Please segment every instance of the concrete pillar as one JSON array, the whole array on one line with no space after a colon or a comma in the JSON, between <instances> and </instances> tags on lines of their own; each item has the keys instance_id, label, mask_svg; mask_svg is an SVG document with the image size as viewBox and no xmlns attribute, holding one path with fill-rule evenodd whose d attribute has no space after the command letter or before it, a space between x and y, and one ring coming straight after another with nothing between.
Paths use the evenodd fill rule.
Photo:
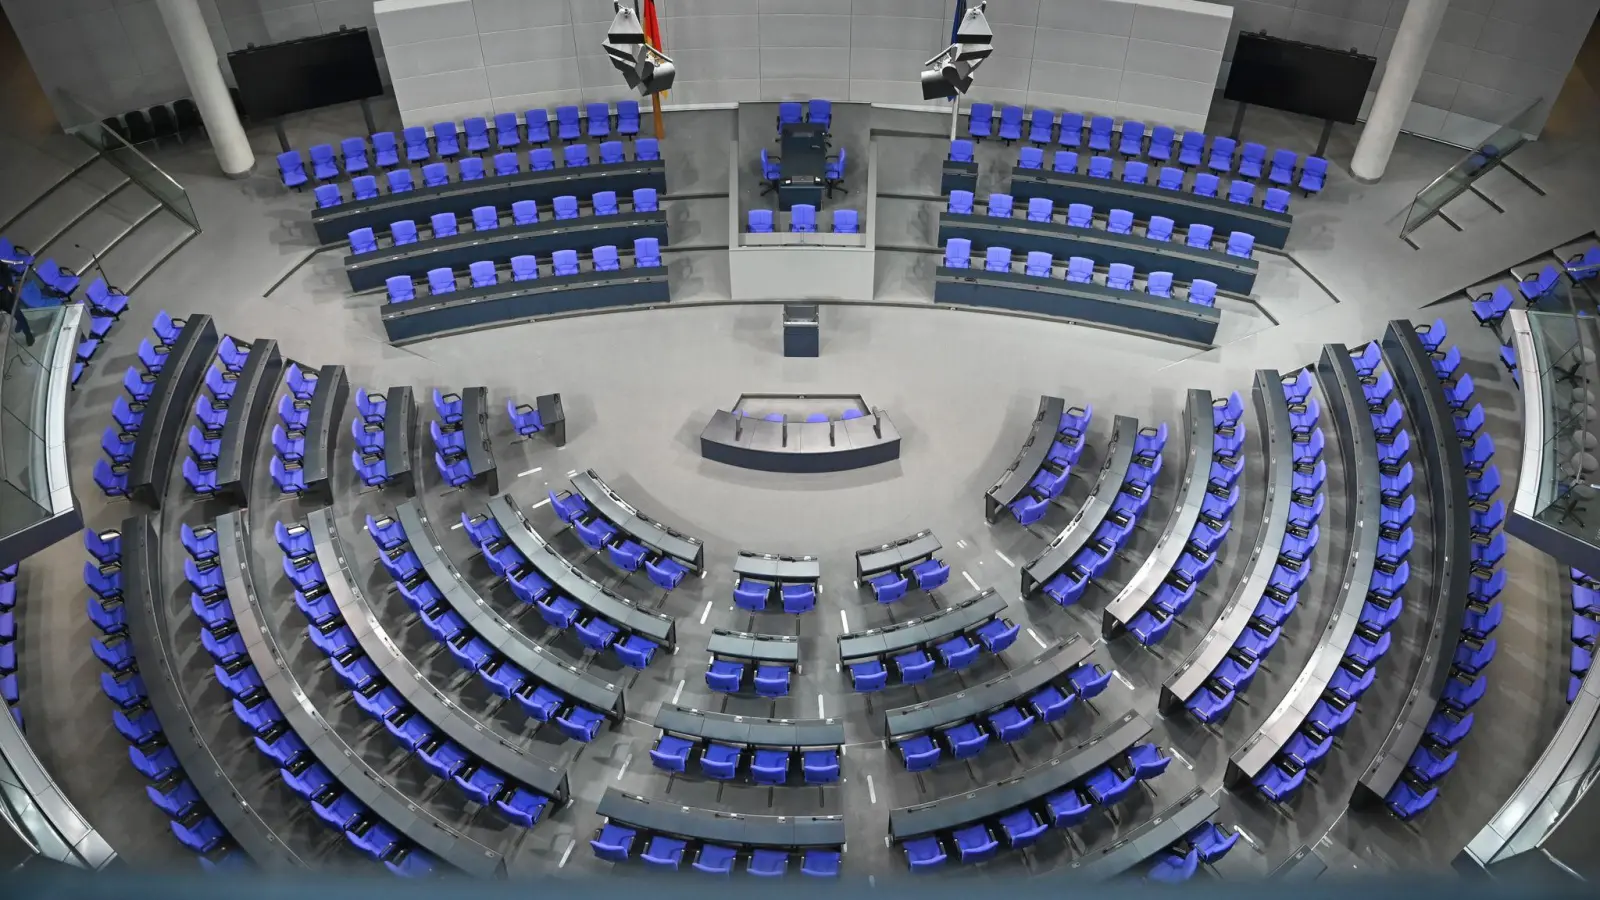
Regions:
<instances>
[{"instance_id":1,"label":"concrete pillar","mask_svg":"<svg viewBox=\"0 0 1600 900\"><path fill-rule=\"evenodd\" d=\"M231 177L241 177L249 173L254 164L254 156L222 77L215 48L197 0L157 0L158 7L223 172Z\"/></svg>"},{"instance_id":2,"label":"concrete pillar","mask_svg":"<svg viewBox=\"0 0 1600 900\"><path fill-rule=\"evenodd\" d=\"M1352 172L1358 179L1370 182L1379 180L1384 173L1396 139L1407 113L1450 0L1409 0L1385 67L1385 71L1352 160Z\"/></svg>"}]
</instances>

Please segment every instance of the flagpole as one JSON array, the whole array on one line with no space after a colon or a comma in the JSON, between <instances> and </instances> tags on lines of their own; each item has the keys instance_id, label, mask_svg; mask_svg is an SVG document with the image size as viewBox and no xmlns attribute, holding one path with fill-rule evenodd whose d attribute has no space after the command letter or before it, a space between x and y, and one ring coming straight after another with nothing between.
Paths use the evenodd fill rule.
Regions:
<instances>
[{"instance_id":1,"label":"flagpole","mask_svg":"<svg viewBox=\"0 0 1600 900\"><path fill-rule=\"evenodd\" d=\"M653 126L655 135L658 141L665 138L664 126L664 119L659 96L659 92L651 94L651 102ZM641 7L641 0L633 0L633 5L636 16L644 23L644 16ZM649 42L648 27L647 29L647 46L659 52L659 48Z\"/></svg>"}]
</instances>

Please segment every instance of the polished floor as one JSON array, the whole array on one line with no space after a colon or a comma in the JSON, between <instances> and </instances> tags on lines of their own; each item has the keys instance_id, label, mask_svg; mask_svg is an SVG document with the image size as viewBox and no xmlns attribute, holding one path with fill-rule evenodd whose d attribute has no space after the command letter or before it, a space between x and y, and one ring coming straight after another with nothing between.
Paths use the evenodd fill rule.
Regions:
<instances>
[{"instance_id":1,"label":"polished floor","mask_svg":"<svg viewBox=\"0 0 1600 900\"><path fill-rule=\"evenodd\" d=\"M1073 634L1096 637L1100 610L1159 535L1148 531L1077 609L1019 597L1017 566L1039 551L1086 495L1114 413L1177 426L1186 388L1247 392L1256 368L1294 369L1315 362L1325 341L1355 345L1379 336L1389 318L1446 319L1489 414L1508 501L1515 487L1520 396L1497 360L1495 337L1472 320L1463 294L1600 228L1600 179L1589 162L1600 128L1594 92L1576 71L1545 136L1512 162L1544 195L1499 172L1480 187L1504 212L1469 194L1405 243L1397 236L1412 196L1461 151L1403 136L1383 182L1363 186L1345 170L1358 131L1338 127L1329 150L1336 167L1323 194L1295 202L1296 226L1283 254L1266 254L1256 295L1228 303L1219 346L1204 352L1060 323L932 307L938 171L949 120L929 114L841 107L836 135L852 152L852 192L834 201L865 210L867 146L878 143L878 303L824 307L821 358L783 359L776 307L728 304L728 212L761 203L753 158L773 119L769 109L674 111L666 117L672 306L663 309L560 319L391 348L377 322L380 297L349 292L338 249L318 250L308 224L309 195L284 191L273 170L273 130L251 128L258 168L244 180L222 178L203 139L151 148L149 156L185 186L202 228L198 235L105 161L39 122L0 141L8 175L0 192L0 233L133 289L134 303L73 395L68 420L74 486L91 527L115 527L129 507L102 499L89 477L112 400L155 311L213 314L221 330L246 340L269 336L303 365L344 364L354 386L488 387L492 405L558 390L567 402L568 447L494 434L502 485L549 535L560 530L543 499L575 470L593 468L638 509L705 540L708 573L667 594L586 554L570 533L557 537L562 552L623 593L678 617L680 652L637 675L522 616L517 623L573 663L627 681L632 721L588 745L573 744L494 704L385 593L370 558L359 563L396 642L467 710L570 772L575 802L526 833L455 799L356 715L310 645L269 537L272 520L301 518L309 507L254 485L255 570L274 630L318 709L422 805L507 855L513 874L610 869L584 847L606 787L746 813L843 813L849 826L846 872L884 876L902 867L884 839L888 810L958 793L1017 772L1137 709L1182 760L1119 815L979 867L946 869L953 877L1047 871L1145 821L1195 784L1217 792L1223 820L1249 836L1214 874L1231 879L1264 874L1325 833L1322 855L1354 870L1439 869L1503 802L1539 753L1565 709L1565 633L1558 572L1541 554L1512 541L1506 620L1477 726L1435 808L1411 827L1344 811L1350 788L1401 702L1395 690L1376 689L1329 766L1286 815L1219 788L1226 757L1287 691L1330 615L1342 559L1343 510L1332 504L1311 581L1272 666L1225 725L1208 731L1156 715L1156 689L1215 619L1244 563L1233 534L1213 581L1156 653L1123 639L1095 647L1094 660L1119 674L1092 712L965 764L910 776L881 741L881 710L953 692L1018 664ZM74 542L27 562L22 579L22 703L32 743L79 807L135 865L187 864L129 766L99 686ZM738 470L701 460L695 438L711 414L745 392L852 393L887 411L905 438L899 462L839 475L783 476ZM753 715L845 717L849 736L842 786L768 789L665 774L649 766L655 708L672 702ZM836 636L930 612L992 585L1026 635L997 659L911 687L858 696L837 670ZM1017 452L1042 392L1096 406L1090 453L1064 504L1033 531L982 520L982 493ZM371 869L313 821L249 745L195 640L188 640L182 681L203 729L251 799L295 846L332 865ZM705 641L713 627L802 635L802 670L788 699L768 701L711 694L704 684ZM852 552L929 527L956 575L944 589L881 609L853 582ZM800 618L733 609L729 564L736 550L820 555L825 589L817 611ZM394 508L397 489L361 493L343 465L335 511L342 539L362 557L364 515ZM1311 150L1319 125L1252 110L1244 134L1272 146ZM456 529L440 535L463 574L510 617L518 607ZM353 107L297 116L287 130L298 147L360 131ZM484 490L446 491L429 467L421 501L436 523L483 509ZM1001 188L1014 148L984 144L982 192ZM162 517L165 534L216 515L215 505L183 500ZM1416 664L1420 613L1396 624L1395 667ZM196 638L186 594L166 598L180 641ZM1243 517L1263 504L1260 468L1246 465ZM1164 522L1178 466L1168 466L1148 522ZM1226 129L1233 109L1219 100L1212 129ZM378 105L380 127L398 124L393 108ZM1330 497L1345 477L1330 459ZM738 197L728 196L731 168L739 168Z\"/></svg>"}]
</instances>

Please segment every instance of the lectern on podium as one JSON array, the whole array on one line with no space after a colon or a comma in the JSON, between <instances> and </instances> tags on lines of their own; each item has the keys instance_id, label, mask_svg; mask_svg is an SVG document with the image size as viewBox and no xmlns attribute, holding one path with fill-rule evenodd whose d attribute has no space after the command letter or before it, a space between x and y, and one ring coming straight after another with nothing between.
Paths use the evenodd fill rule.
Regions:
<instances>
[{"instance_id":1,"label":"lectern on podium","mask_svg":"<svg viewBox=\"0 0 1600 900\"><path fill-rule=\"evenodd\" d=\"M820 353L820 328L818 308L817 304L783 304L783 344L785 357L818 357Z\"/></svg>"}]
</instances>

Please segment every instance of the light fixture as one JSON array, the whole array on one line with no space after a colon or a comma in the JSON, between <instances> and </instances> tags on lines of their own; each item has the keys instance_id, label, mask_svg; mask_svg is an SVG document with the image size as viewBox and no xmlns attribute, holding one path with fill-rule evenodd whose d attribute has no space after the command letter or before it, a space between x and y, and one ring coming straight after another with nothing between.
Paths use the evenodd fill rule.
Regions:
<instances>
[{"instance_id":1,"label":"light fixture","mask_svg":"<svg viewBox=\"0 0 1600 900\"><path fill-rule=\"evenodd\" d=\"M646 96L670 90L675 76L675 65L670 58L647 42L645 32L634 10L614 0L615 15L602 46L614 68L621 73L629 87Z\"/></svg>"},{"instance_id":2,"label":"light fixture","mask_svg":"<svg viewBox=\"0 0 1600 900\"><path fill-rule=\"evenodd\" d=\"M956 99L970 91L975 71L993 52L993 31L984 13L986 0L967 10L955 32L955 41L926 63L920 77L924 99Z\"/></svg>"}]
</instances>

